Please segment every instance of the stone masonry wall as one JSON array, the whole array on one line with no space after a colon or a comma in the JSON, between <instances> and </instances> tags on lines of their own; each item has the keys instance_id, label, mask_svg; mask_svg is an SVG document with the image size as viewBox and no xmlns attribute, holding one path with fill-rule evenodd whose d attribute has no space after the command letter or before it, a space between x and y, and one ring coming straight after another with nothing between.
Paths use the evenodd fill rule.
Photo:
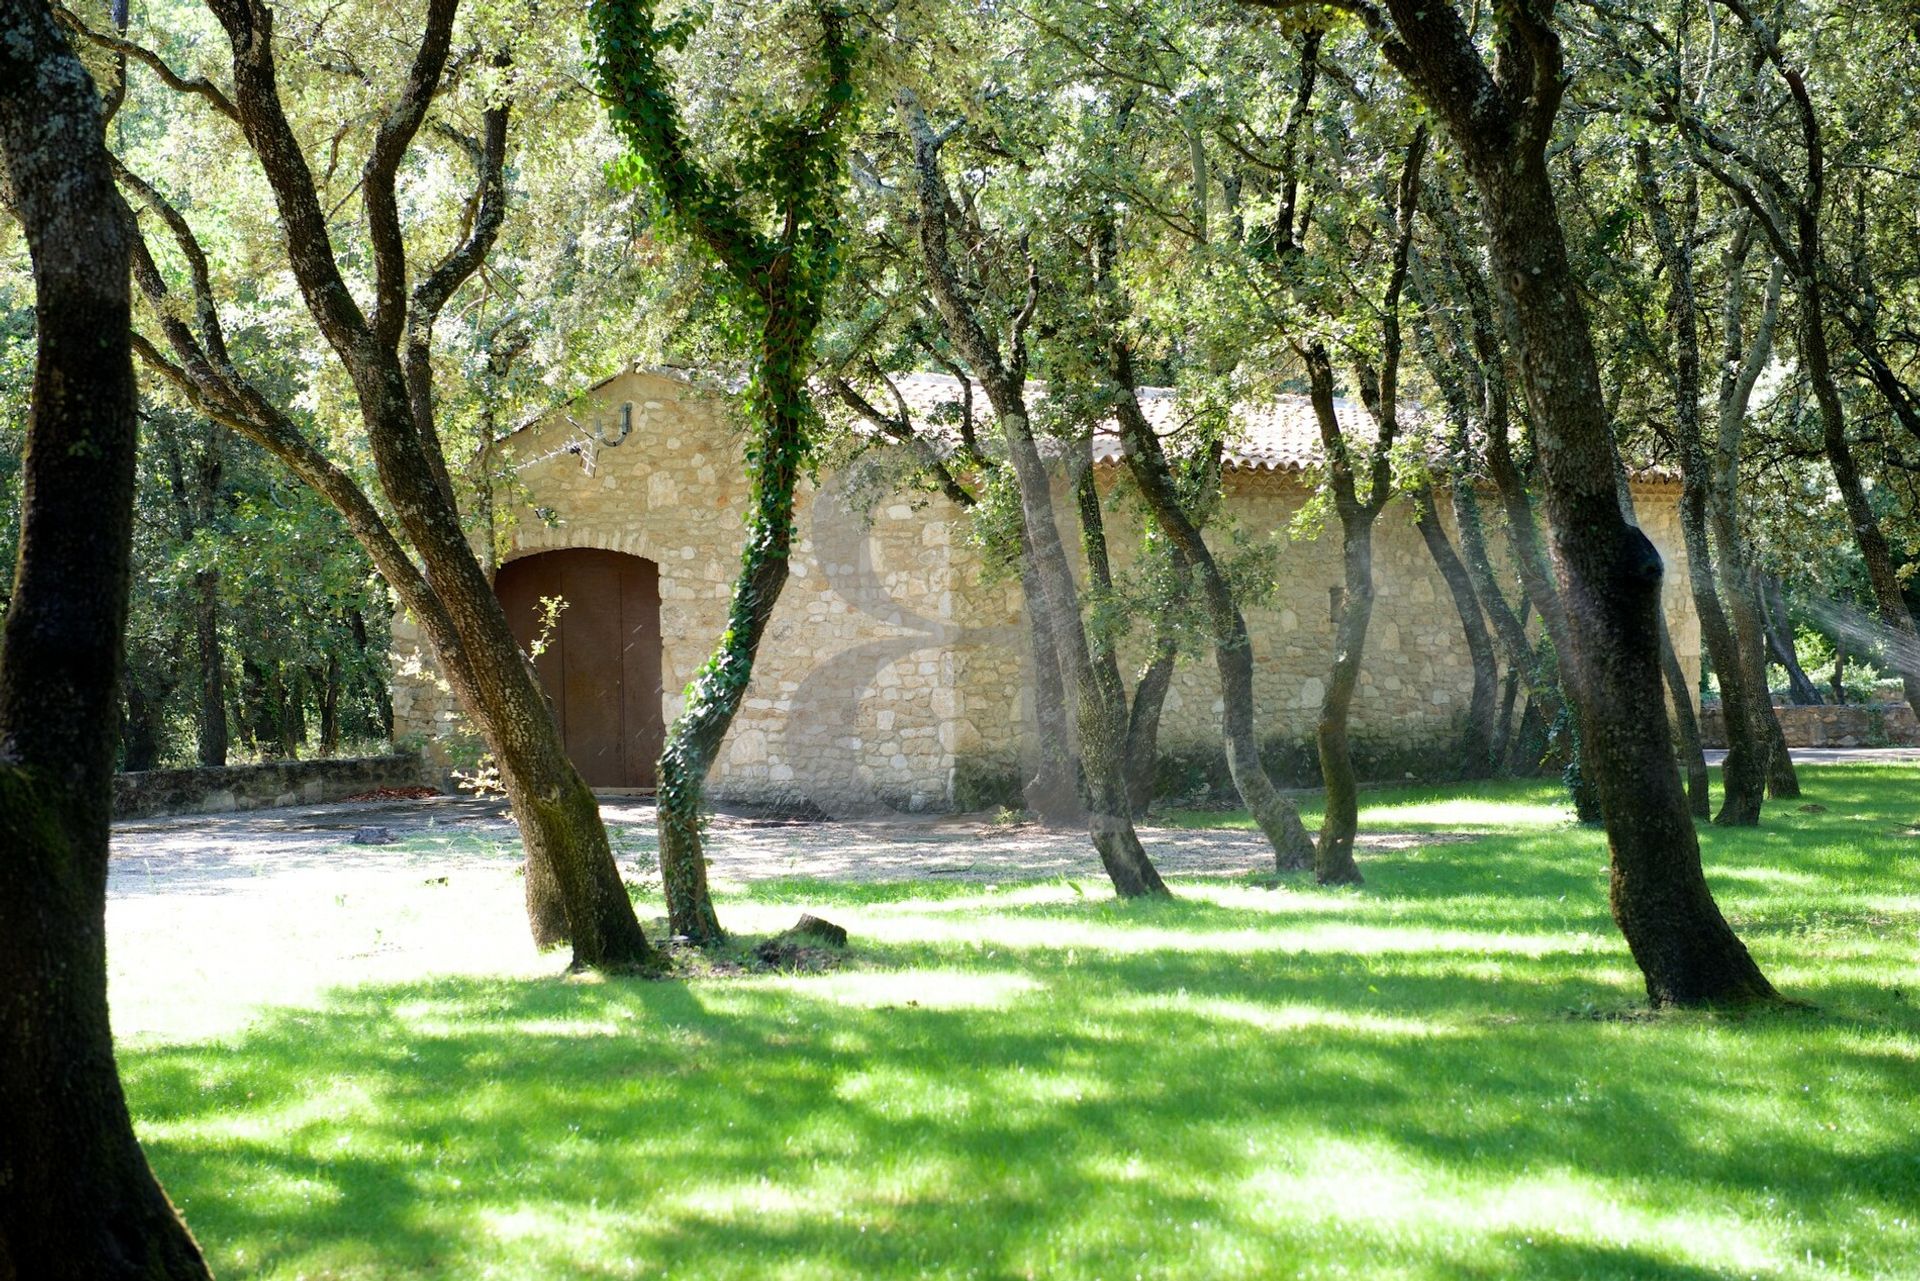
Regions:
<instances>
[{"instance_id":1,"label":"stone masonry wall","mask_svg":"<svg viewBox=\"0 0 1920 1281\"><path fill-rule=\"evenodd\" d=\"M117 773L114 780L113 817L122 818L198 813L217 813L331 801L374 789L419 786L422 782L422 761L417 755L404 753L380 756L268 762L262 764Z\"/></svg>"},{"instance_id":2,"label":"stone masonry wall","mask_svg":"<svg viewBox=\"0 0 1920 1281\"><path fill-rule=\"evenodd\" d=\"M860 464L801 487L793 570L766 636L746 700L715 766L711 794L722 800L811 803L833 814L877 808L945 808L974 799L979 779L1010 778L1034 755L1027 640L1016 583L985 584L959 509L938 496L899 492L883 464ZM616 423L622 403L634 405L632 435L610 447L558 413L495 446L515 478L497 492L493 555L499 564L534 552L575 547L622 551L659 564L666 719L681 710L684 688L720 636L742 544L746 493L740 436L725 398L660 373L628 373L603 386L573 417L593 427ZM1377 600L1354 712L1357 739L1443 746L1472 689L1456 613L1402 502L1383 512L1375 536ZM1309 736L1331 652L1330 589L1341 582L1337 523L1311 541L1289 542L1285 531L1307 493L1292 473L1228 471L1225 508L1245 534L1281 539L1280 580L1268 604L1249 611L1263 735ZM460 720L416 628L404 618L395 624L395 734L424 741L443 764L460 734ZM1666 596L1675 645L1697 678L1698 638L1680 555L1674 490L1640 488L1640 518L1667 561ZM1167 749L1218 744L1219 694L1210 653L1183 660L1166 704L1161 743ZM1124 566L1135 537L1122 514L1108 531L1116 561ZM1071 505L1061 505L1063 538L1078 543ZM1128 680L1139 663L1127 653Z\"/></svg>"},{"instance_id":3,"label":"stone masonry wall","mask_svg":"<svg viewBox=\"0 0 1920 1281\"><path fill-rule=\"evenodd\" d=\"M1911 708L1904 703L1779 706L1774 709L1789 747L1853 748L1920 745L1920 727ZM1702 737L1706 746L1720 748L1727 746L1723 711L1717 704L1704 707L1701 714Z\"/></svg>"}]
</instances>

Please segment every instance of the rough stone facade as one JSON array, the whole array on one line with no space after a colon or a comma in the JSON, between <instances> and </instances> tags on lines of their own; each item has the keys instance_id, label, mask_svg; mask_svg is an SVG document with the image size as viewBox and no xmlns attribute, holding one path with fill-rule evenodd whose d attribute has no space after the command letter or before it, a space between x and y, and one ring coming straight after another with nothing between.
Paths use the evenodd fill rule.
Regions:
<instances>
[{"instance_id":1,"label":"rough stone facade","mask_svg":"<svg viewBox=\"0 0 1920 1281\"><path fill-rule=\"evenodd\" d=\"M1789 747L1825 747L1846 748L1920 745L1920 725L1910 707L1903 703L1804 706L1791 705L1774 708ZM1704 707L1701 714L1702 741L1709 747L1726 747L1726 734L1723 710L1717 704Z\"/></svg>"},{"instance_id":2,"label":"rough stone facade","mask_svg":"<svg viewBox=\"0 0 1920 1281\"><path fill-rule=\"evenodd\" d=\"M767 634L746 700L715 766L711 793L722 800L809 801L827 810L948 808L977 796L980 780L1009 777L1034 753L1025 632L1016 584L985 581L961 511L940 497L887 490L872 467L824 471L798 498L794 568ZM514 478L496 491L492 552L499 562L556 548L603 548L659 564L665 713L669 723L682 707L682 691L720 636L743 539L743 440L727 397L674 376L636 371L597 388L585 410L548 416L494 447ZM1455 611L1403 502L1382 513L1375 537L1377 600L1353 715L1356 740L1444 749L1467 703L1472 678ZM1227 470L1224 512L1244 535L1280 538L1277 588L1267 604L1249 611L1263 735L1309 738L1331 655L1331 594L1341 578L1337 523L1311 541L1287 541L1287 528L1309 493L1294 470ZM395 625L395 731L454 757L460 720L416 628L404 619ZM1698 630L1687 594L1673 487L1637 486L1640 520L1667 562L1666 599L1675 645L1697 678ZM1183 661L1166 704L1160 743L1166 750L1217 745L1220 701L1210 653ZM1108 530L1117 563L1135 541L1123 515ZM618 445L616 423L621 405L632 404L632 430ZM1064 537L1077 538L1071 504L1061 504Z\"/></svg>"},{"instance_id":3,"label":"rough stone facade","mask_svg":"<svg viewBox=\"0 0 1920 1281\"><path fill-rule=\"evenodd\" d=\"M411 752L380 756L268 762L255 765L191 768L120 773L114 779L113 817L124 818L197 813L216 813L331 801L378 789L420 786L423 768L421 758Z\"/></svg>"}]
</instances>

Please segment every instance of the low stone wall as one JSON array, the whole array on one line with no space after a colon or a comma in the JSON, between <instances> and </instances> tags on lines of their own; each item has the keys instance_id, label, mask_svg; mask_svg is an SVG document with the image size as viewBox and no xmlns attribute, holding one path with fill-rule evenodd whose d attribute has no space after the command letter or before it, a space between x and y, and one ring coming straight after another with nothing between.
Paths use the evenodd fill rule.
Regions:
<instances>
[{"instance_id":1,"label":"low stone wall","mask_svg":"<svg viewBox=\"0 0 1920 1281\"><path fill-rule=\"evenodd\" d=\"M1789 747L1875 747L1920 745L1920 727L1911 708L1901 703L1804 706L1779 706L1775 710ZM1709 747L1726 747L1725 723L1721 708L1711 705L1703 708L1700 719L1703 744Z\"/></svg>"},{"instance_id":2,"label":"low stone wall","mask_svg":"<svg viewBox=\"0 0 1920 1281\"><path fill-rule=\"evenodd\" d=\"M392 755L275 762L253 765L130 772L115 776L113 816L127 818L189 813L215 813L336 800L382 787L421 786L424 773L420 757L412 752Z\"/></svg>"}]
</instances>

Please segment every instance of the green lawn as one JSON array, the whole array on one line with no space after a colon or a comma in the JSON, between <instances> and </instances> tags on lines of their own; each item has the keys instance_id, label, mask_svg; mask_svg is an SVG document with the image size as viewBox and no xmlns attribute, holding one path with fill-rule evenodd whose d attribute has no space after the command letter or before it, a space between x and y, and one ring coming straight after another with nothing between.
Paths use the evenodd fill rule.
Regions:
<instances>
[{"instance_id":1,"label":"green lawn","mask_svg":"<svg viewBox=\"0 0 1920 1281\"><path fill-rule=\"evenodd\" d=\"M1116 904L1101 884L839 886L794 882L729 895L721 910L738 928L774 929L805 907L850 926L855 957L840 973L670 982L568 980L503 971L334 991L311 1007L265 1007L245 1028L208 1040L137 1038L122 1054L132 1106L155 1165L225 1278L1445 1277L1920 1277L1920 874L1916 769L1838 766L1802 772L1815 813L1774 805L1760 832L1703 834L1714 889L1773 980L1809 1006L1752 1016L1645 1015L1637 976L1605 913L1602 838L1573 827L1546 785L1368 792L1362 827L1475 836L1365 857L1360 891L1184 881L1173 904Z\"/></svg>"}]
</instances>

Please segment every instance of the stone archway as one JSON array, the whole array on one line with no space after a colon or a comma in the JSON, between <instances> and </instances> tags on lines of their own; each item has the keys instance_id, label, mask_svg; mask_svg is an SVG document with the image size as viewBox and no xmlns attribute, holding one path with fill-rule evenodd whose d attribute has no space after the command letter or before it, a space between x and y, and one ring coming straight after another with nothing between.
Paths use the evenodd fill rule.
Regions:
<instances>
[{"instance_id":1,"label":"stone archway","mask_svg":"<svg viewBox=\"0 0 1920 1281\"><path fill-rule=\"evenodd\" d=\"M532 554L504 564L496 575L495 588L517 642L528 648L543 628L543 597L566 601L547 646L534 663L540 682L550 701L569 755L590 787L605 788L653 788L665 733L662 692L659 568L655 562L617 552L589 549L569 549Z\"/></svg>"}]
</instances>

